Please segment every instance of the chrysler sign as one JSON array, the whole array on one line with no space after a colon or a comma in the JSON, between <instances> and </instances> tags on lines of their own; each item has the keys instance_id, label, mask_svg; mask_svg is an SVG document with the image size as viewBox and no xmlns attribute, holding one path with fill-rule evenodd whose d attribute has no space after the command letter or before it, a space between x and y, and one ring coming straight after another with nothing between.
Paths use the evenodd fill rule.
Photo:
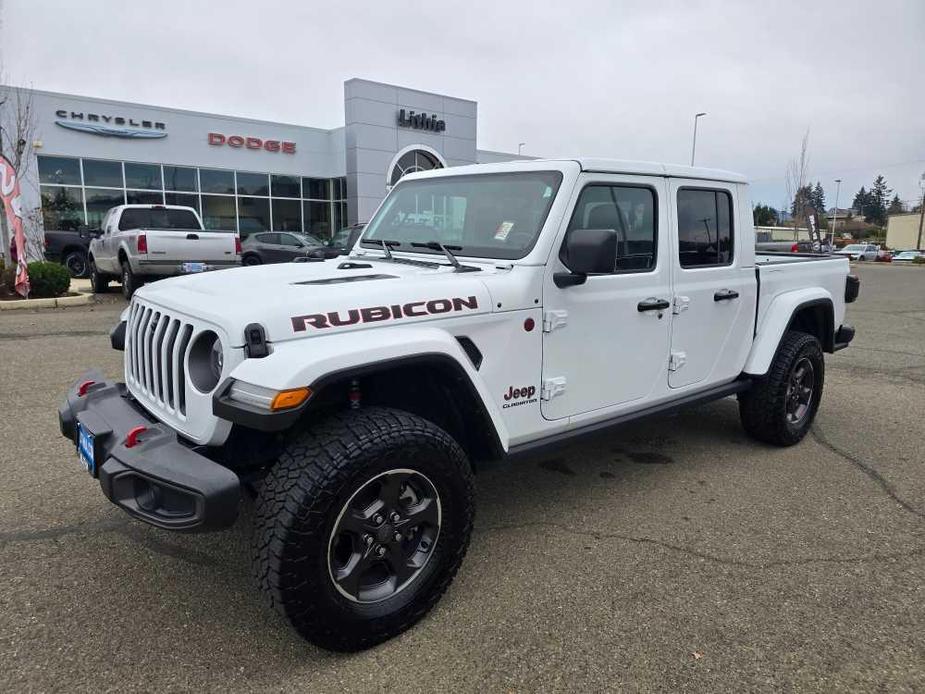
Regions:
<instances>
[{"instance_id":1,"label":"chrysler sign","mask_svg":"<svg viewBox=\"0 0 925 694\"><path fill-rule=\"evenodd\" d=\"M108 137L116 137L134 139L159 139L167 136L165 123L151 120L105 114L77 112L60 109L55 112L57 119L56 124L67 129Z\"/></svg>"}]
</instances>

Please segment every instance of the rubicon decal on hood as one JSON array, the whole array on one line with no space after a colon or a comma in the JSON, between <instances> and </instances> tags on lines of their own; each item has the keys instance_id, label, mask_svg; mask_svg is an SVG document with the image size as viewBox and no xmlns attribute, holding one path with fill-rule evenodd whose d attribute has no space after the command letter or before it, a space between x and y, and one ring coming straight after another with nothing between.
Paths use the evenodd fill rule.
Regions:
<instances>
[{"instance_id":1,"label":"rubicon decal on hood","mask_svg":"<svg viewBox=\"0 0 925 694\"><path fill-rule=\"evenodd\" d=\"M386 306L376 306L323 313L294 316L291 319L293 330L297 332L306 331L309 326L318 329L347 326L362 323L377 322L412 317L422 317L428 315L463 311L467 309L478 309L477 296L470 296L466 298L457 297L417 301Z\"/></svg>"}]
</instances>

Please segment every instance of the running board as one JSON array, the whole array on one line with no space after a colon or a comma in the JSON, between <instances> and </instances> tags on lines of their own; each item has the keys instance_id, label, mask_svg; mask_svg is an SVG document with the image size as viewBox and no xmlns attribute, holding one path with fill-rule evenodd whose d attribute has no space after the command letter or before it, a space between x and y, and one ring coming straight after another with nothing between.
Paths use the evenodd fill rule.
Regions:
<instances>
[{"instance_id":1,"label":"running board","mask_svg":"<svg viewBox=\"0 0 925 694\"><path fill-rule=\"evenodd\" d=\"M681 398L617 416L606 420L596 422L511 447L504 458L508 459L534 453L542 449L550 448L569 443L578 438L586 436L639 419L655 415L669 413L690 406L724 398L748 390L752 384L751 379L740 379L727 384L687 395Z\"/></svg>"}]
</instances>

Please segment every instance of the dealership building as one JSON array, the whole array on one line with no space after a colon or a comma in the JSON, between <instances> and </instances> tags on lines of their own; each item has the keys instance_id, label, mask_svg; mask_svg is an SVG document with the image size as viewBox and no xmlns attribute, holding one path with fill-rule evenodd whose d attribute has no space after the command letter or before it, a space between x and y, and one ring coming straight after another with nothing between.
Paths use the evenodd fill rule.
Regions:
<instances>
[{"instance_id":1,"label":"dealership building","mask_svg":"<svg viewBox=\"0 0 925 694\"><path fill-rule=\"evenodd\" d=\"M45 230L97 228L107 209L123 203L185 204L200 211L206 228L247 234L259 230L302 231L325 237L342 226L367 221L389 188L408 172L461 165L519 159L518 155L477 149L477 105L475 101L359 79L344 82L344 126L332 129L257 120L42 91L31 91L35 125L32 147L35 161L29 163L22 185L24 211L40 209Z\"/></svg>"}]
</instances>

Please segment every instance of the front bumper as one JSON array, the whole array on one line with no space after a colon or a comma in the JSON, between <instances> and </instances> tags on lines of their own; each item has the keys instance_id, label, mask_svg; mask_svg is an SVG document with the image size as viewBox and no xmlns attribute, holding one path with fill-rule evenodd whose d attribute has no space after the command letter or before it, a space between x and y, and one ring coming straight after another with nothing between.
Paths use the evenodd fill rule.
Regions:
<instances>
[{"instance_id":1,"label":"front bumper","mask_svg":"<svg viewBox=\"0 0 925 694\"><path fill-rule=\"evenodd\" d=\"M229 527L237 518L240 499L240 481L234 472L202 455L180 442L174 430L152 418L135 402L123 383L107 382L98 371L92 370L84 374L69 391L58 412L61 433L78 445L78 423L94 437L94 460L102 491L108 499L134 517L160 528L198 532ZM132 446L125 437L137 427L145 427Z\"/></svg>"}]
</instances>

